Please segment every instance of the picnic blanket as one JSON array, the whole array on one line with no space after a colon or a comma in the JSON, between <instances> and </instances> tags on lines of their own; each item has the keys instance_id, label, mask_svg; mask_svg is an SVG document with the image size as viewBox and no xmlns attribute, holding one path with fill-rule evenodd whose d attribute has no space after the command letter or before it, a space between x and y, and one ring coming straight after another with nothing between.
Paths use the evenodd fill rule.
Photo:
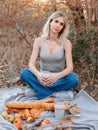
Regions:
<instances>
[{"instance_id":1,"label":"picnic blanket","mask_svg":"<svg viewBox=\"0 0 98 130\"><path fill-rule=\"evenodd\" d=\"M71 105L76 104L77 104L81 111L81 116L79 117L72 117L72 119L73 125L71 126L72 130L98 130L98 102L96 101L89 95L83 90L80 90L79 93L76 93L74 98L73 99L69 101ZM2 113L6 108L5 106L6 102L13 101L30 101L32 102L38 100L35 93L32 88L31 88L27 86L26 87L22 86L13 86L15 87L5 88L1 88L0 91L0 113ZM0 116L0 130L17 130L15 126ZM58 123L59 121L59 120L55 118L54 114L55 113L51 111L47 111L41 115L41 118L45 118L49 119L52 123ZM67 100L65 94L64 96L64 92L60 92L62 93L60 97L59 96L55 97L54 101L56 102L59 101L63 101ZM44 126L43 130L54 130L54 128L50 125L46 125L48 126ZM34 130L34 126L33 128L34 125L39 119L33 123L29 125L27 125L28 130L31 129L32 126L32 130ZM36 127L35 129L36 130Z\"/></svg>"}]
</instances>

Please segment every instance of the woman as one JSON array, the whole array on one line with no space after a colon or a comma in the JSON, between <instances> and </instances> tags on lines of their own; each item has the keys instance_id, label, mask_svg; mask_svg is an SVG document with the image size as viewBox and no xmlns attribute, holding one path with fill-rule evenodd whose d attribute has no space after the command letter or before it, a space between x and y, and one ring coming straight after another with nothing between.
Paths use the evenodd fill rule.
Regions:
<instances>
[{"instance_id":1,"label":"woman","mask_svg":"<svg viewBox=\"0 0 98 130\"><path fill-rule=\"evenodd\" d=\"M46 23L43 28L43 35L40 37L36 38L34 44L33 49L29 63L29 68L26 68L21 71L20 75L20 79L26 83L34 89L36 93L36 95L38 99L42 99L51 96L53 93L66 90L77 86L79 82L78 76L73 71L72 51L72 47L71 43L66 37L68 33L68 28L67 19L65 15L61 12L54 12L48 19ZM36 67L36 62L39 55L40 59L40 68L39 71Z\"/></svg>"}]
</instances>

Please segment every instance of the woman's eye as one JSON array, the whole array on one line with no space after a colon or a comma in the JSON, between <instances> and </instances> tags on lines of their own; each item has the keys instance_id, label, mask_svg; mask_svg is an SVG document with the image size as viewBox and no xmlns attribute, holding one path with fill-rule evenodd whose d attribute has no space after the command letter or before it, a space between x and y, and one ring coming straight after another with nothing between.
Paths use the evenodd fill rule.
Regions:
<instances>
[{"instance_id":1,"label":"woman's eye","mask_svg":"<svg viewBox=\"0 0 98 130\"><path fill-rule=\"evenodd\" d=\"M57 23L60 21L56 20L54 21Z\"/></svg>"},{"instance_id":2,"label":"woman's eye","mask_svg":"<svg viewBox=\"0 0 98 130\"><path fill-rule=\"evenodd\" d=\"M65 25L63 24L65 23L60 23L61 26Z\"/></svg>"},{"instance_id":3,"label":"woman's eye","mask_svg":"<svg viewBox=\"0 0 98 130\"><path fill-rule=\"evenodd\" d=\"M65 23L60 23L59 22L58 20L55 20L55 23L59 23L60 24L62 27L64 24Z\"/></svg>"}]
</instances>

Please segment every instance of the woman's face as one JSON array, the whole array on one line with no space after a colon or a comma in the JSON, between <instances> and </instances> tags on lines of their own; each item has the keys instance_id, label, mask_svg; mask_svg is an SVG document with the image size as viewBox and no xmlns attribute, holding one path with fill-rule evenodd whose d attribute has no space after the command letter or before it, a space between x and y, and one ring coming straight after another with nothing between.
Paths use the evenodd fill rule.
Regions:
<instances>
[{"instance_id":1,"label":"woman's face","mask_svg":"<svg viewBox=\"0 0 98 130\"><path fill-rule=\"evenodd\" d=\"M55 34L59 34L57 33L61 32L62 28L63 29L65 22L64 24L64 20L63 17L59 17L54 19L53 19L50 24L50 32L51 32Z\"/></svg>"}]
</instances>

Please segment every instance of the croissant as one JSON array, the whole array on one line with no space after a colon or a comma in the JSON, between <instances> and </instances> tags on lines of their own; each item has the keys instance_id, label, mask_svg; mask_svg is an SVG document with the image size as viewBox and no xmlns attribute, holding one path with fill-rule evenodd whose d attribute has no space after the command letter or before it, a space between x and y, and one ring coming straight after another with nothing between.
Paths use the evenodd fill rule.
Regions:
<instances>
[{"instance_id":1,"label":"croissant","mask_svg":"<svg viewBox=\"0 0 98 130\"><path fill-rule=\"evenodd\" d=\"M22 117L20 118L25 119L31 116L29 110L30 109L24 109L19 111L18 110L18 114Z\"/></svg>"},{"instance_id":2,"label":"croissant","mask_svg":"<svg viewBox=\"0 0 98 130\"><path fill-rule=\"evenodd\" d=\"M54 110L54 105L53 100L54 102L53 98L46 98L48 99L38 100L34 102L10 102L6 103L6 107L9 108L15 108L22 109L23 108L28 109L32 109L32 108L36 109L49 110Z\"/></svg>"},{"instance_id":3,"label":"croissant","mask_svg":"<svg viewBox=\"0 0 98 130\"><path fill-rule=\"evenodd\" d=\"M42 111L43 113L43 110L37 109L23 109L11 108L7 108L7 110L6 110L9 114L14 112L18 114L19 114L22 119L27 119L29 117L35 118L39 118L41 114Z\"/></svg>"},{"instance_id":4,"label":"croissant","mask_svg":"<svg viewBox=\"0 0 98 130\"><path fill-rule=\"evenodd\" d=\"M31 117L35 118L39 118L41 114L42 111L37 109L31 109L30 112Z\"/></svg>"},{"instance_id":5,"label":"croissant","mask_svg":"<svg viewBox=\"0 0 98 130\"><path fill-rule=\"evenodd\" d=\"M15 113L21 110L21 109L12 108L8 108L6 109L7 113L11 114L9 113L15 112ZM22 110L23 110L23 109L22 108Z\"/></svg>"}]
</instances>

